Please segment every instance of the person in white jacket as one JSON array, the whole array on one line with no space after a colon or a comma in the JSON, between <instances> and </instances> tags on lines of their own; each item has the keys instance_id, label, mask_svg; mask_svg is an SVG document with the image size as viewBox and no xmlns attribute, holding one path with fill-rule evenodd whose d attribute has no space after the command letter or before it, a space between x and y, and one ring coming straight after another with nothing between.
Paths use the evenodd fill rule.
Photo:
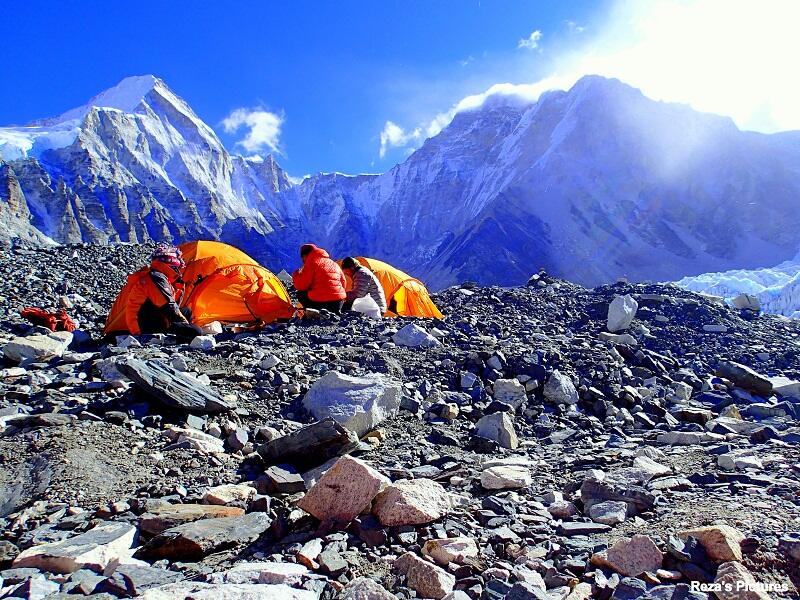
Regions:
<instances>
[{"instance_id":1,"label":"person in white jacket","mask_svg":"<svg viewBox=\"0 0 800 600\"><path fill-rule=\"evenodd\" d=\"M346 275L350 277L353 282L353 286L352 290L348 291L343 310L350 310L355 300L368 296L371 296L380 310L381 315L385 313L387 309L387 304L383 288L374 273L360 263L354 257L347 257L342 262L342 268Z\"/></svg>"}]
</instances>

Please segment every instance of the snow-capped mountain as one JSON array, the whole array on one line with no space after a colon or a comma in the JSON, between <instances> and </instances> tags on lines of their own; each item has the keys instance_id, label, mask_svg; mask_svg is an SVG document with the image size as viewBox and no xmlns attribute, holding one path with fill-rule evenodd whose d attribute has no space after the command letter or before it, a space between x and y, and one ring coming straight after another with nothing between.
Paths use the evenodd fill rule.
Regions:
<instances>
[{"instance_id":1,"label":"snow-capped mountain","mask_svg":"<svg viewBox=\"0 0 800 600\"><path fill-rule=\"evenodd\" d=\"M87 241L97 243L170 239L225 238L243 245L261 245L275 227L282 227L271 199L289 184L285 174L271 159L257 164L229 155L213 130L160 80L152 76L130 77L81 106L54 118L38 121L26 126L0 129L0 155L21 186L33 228L59 242Z\"/></svg>"},{"instance_id":2,"label":"snow-capped mountain","mask_svg":"<svg viewBox=\"0 0 800 600\"><path fill-rule=\"evenodd\" d=\"M451 124L398 165L380 175L318 174L295 184L271 158L259 163L228 154L215 133L161 81L150 76L127 79L80 108L29 126L0 129L0 155L23 193L13 203L15 224L30 222L29 235L45 235L58 242L82 240L102 242L215 237L238 244L276 270L294 266L297 245L305 241L320 243L336 255L363 254L383 258L427 280L436 288L470 278L481 283L516 284L542 266L559 276L592 285L626 276L632 279L675 280L687 275L776 264L796 256L800 243L800 133L766 135L739 131L730 119L696 112L686 106L654 102L622 82L592 76L581 79L570 91L549 91L533 104L510 96L492 96L479 108L457 114ZM0 211L9 200L0 169Z\"/></svg>"}]
</instances>

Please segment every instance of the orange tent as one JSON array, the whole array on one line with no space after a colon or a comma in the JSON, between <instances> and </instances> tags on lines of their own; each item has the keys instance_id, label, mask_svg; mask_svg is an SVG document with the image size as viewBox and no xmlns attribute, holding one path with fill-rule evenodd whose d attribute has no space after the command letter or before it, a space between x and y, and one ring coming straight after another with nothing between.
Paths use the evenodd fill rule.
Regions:
<instances>
[{"instance_id":1,"label":"orange tent","mask_svg":"<svg viewBox=\"0 0 800 600\"><path fill-rule=\"evenodd\" d=\"M283 318L290 318L294 312L291 300L285 288L275 275L240 250L224 243L212 241L198 241L182 244L180 248L187 264L184 274L186 285L181 306L191 308L194 323L201 326L214 321L233 323L267 323ZM109 314L104 331L105 334L127 331L125 313L130 292L129 284L125 285L115 301Z\"/></svg>"},{"instance_id":2,"label":"orange tent","mask_svg":"<svg viewBox=\"0 0 800 600\"><path fill-rule=\"evenodd\" d=\"M388 315L443 318L442 314L433 302L425 285L419 280L380 260L364 257L355 257L357 261L373 272L383 287L389 310ZM352 282L348 279L348 289L352 286ZM342 261L338 261L340 266Z\"/></svg>"}]
</instances>

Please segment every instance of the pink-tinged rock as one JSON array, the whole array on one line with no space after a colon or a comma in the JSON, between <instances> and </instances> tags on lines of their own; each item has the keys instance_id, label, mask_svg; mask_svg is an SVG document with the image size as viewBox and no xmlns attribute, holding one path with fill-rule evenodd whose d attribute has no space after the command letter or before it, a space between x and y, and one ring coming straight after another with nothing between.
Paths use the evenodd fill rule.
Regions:
<instances>
[{"instance_id":1,"label":"pink-tinged rock","mask_svg":"<svg viewBox=\"0 0 800 600\"><path fill-rule=\"evenodd\" d=\"M719 584L720 590L714 592L718 600L768 600L772 597L766 592L764 587L760 587L749 570L741 562L732 561L720 564L714 584Z\"/></svg>"},{"instance_id":2,"label":"pink-tinged rock","mask_svg":"<svg viewBox=\"0 0 800 600\"><path fill-rule=\"evenodd\" d=\"M338 597L339 600L397 600L397 597L372 579L365 577L358 577L350 582L343 588Z\"/></svg>"},{"instance_id":3,"label":"pink-tinged rock","mask_svg":"<svg viewBox=\"0 0 800 600\"><path fill-rule=\"evenodd\" d=\"M646 535L636 535L629 539L625 538L620 540L607 550L593 555L591 561L594 565L607 567L625 576L637 576L645 572L654 572L662 567L663 556L657 545Z\"/></svg>"},{"instance_id":4,"label":"pink-tinged rock","mask_svg":"<svg viewBox=\"0 0 800 600\"><path fill-rule=\"evenodd\" d=\"M407 552L395 561L394 568L400 575L405 575L408 586L415 590L423 598L431 598L435 600L440 600L453 590L456 580L454 576L443 569L418 557L411 552Z\"/></svg>"},{"instance_id":5,"label":"pink-tinged rock","mask_svg":"<svg viewBox=\"0 0 800 600\"><path fill-rule=\"evenodd\" d=\"M478 548L474 539L467 537L456 537L458 538L435 539L426 541L422 549L423 555L432 557L439 565L446 566L452 562L463 564L465 560L478 557Z\"/></svg>"},{"instance_id":6,"label":"pink-tinged rock","mask_svg":"<svg viewBox=\"0 0 800 600\"><path fill-rule=\"evenodd\" d=\"M346 456L341 458L327 471L323 474L317 482L296 505L321 521L349 522L367 508L378 493L391 483L389 479L362 461L352 457Z\"/></svg>"},{"instance_id":7,"label":"pink-tinged rock","mask_svg":"<svg viewBox=\"0 0 800 600\"><path fill-rule=\"evenodd\" d=\"M176 504L151 508L150 512L143 514L140 519L139 525L141 530L152 535L156 535L166 530L176 526L201 519L240 516L244 514L244 509L236 507L190 504Z\"/></svg>"},{"instance_id":8,"label":"pink-tinged rock","mask_svg":"<svg viewBox=\"0 0 800 600\"><path fill-rule=\"evenodd\" d=\"M440 518L449 512L452 506L449 493L438 483L428 479L416 479L412 480L400 480L390 485L376 496L372 511L379 519L383 525L390 526L415 525L428 523Z\"/></svg>"},{"instance_id":9,"label":"pink-tinged rock","mask_svg":"<svg viewBox=\"0 0 800 600\"><path fill-rule=\"evenodd\" d=\"M690 536L696 538L705 549L711 559L717 561L742 561L741 541L745 540L745 535L733 527L726 525L714 525L712 526L700 527L683 531L678 534L680 538L685 539Z\"/></svg>"},{"instance_id":10,"label":"pink-tinged rock","mask_svg":"<svg viewBox=\"0 0 800 600\"><path fill-rule=\"evenodd\" d=\"M574 516L578 513L578 509L572 502L563 500L551 503L547 508L548 512L556 519L565 519Z\"/></svg>"}]
</instances>

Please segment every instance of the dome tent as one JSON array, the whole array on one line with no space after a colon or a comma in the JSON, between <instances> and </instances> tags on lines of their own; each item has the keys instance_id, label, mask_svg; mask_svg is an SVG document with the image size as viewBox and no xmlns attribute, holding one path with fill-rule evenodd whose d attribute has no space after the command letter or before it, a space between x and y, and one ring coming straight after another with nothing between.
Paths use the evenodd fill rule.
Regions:
<instances>
[{"instance_id":1,"label":"dome tent","mask_svg":"<svg viewBox=\"0 0 800 600\"><path fill-rule=\"evenodd\" d=\"M184 277L186 284L181 306L191 309L194 323L201 326L216 321L232 323L267 323L283 318L290 318L294 312L290 297L283 285L274 274L243 252L230 245L213 241L196 241L179 245L186 262ZM127 331L125 313L130 292L130 282L136 272L119 294L110 311L104 331L105 335ZM150 268L142 267L137 274Z\"/></svg>"},{"instance_id":2,"label":"dome tent","mask_svg":"<svg viewBox=\"0 0 800 600\"><path fill-rule=\"evenodd\" d=\"M354 258L360 263L374 273L383 288L389 310L388 315L443 318L442 314L433 302L425 285L419 280L380 260L360 256ZM353 284L348 277L348 288ZM337 262L341 265L341 260Z\"/></svg>"}]
</instances>

